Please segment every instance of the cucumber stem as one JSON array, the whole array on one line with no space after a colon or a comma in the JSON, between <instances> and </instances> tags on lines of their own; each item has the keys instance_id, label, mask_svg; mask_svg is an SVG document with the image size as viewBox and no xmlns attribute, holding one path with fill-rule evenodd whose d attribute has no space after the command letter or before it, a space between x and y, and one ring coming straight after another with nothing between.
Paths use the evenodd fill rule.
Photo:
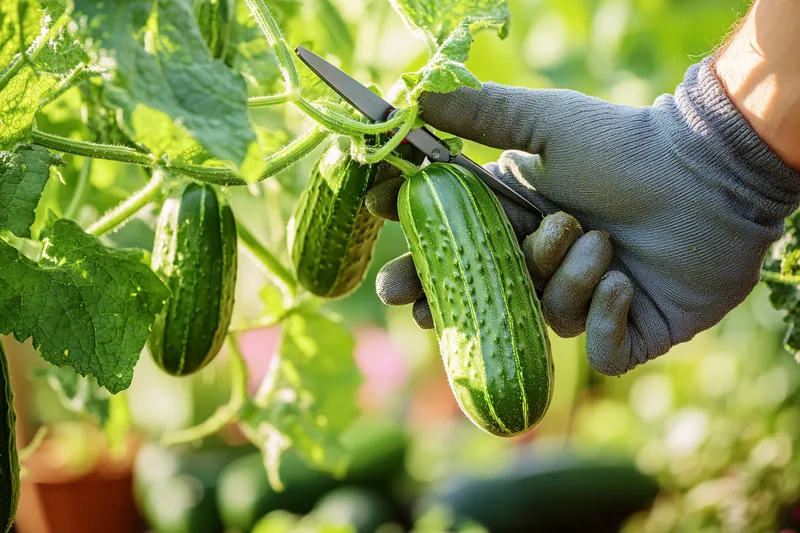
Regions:
<instances>
[{"instance_id":1,"label":"cucumber stem","mask_svg":"<svg viewBox=\"0 0 800 533\"><path fill-rule=\"evenodd\" d=\"M160 191L165 179L166 172L162 169L156 169L151 178L143 188L133 194L117 206L109 211L93 224L88 227L86 232L99 237L113 230L121 225L155 198Z\"/></svg>"},{"instance_id":2,"label":"cucumber stem","mask_svg":"<svg viewBox=\"0 0 800 533\"><path fill-rule=\"evenodd\" d=\"M411 176L419 172L419 167L399 157L392 154L389 154L383 159L387 162L391 164L401 170L402 174L406 177Z\"/></svg>"},{"instance_id":3,"label":"cucumber stem","mask_svg":"<svg viewBox=\"0 0 800 533\"><path fill-rule=\"evenodd\" d=\"M763 282L776 283L786 285L800 285L800 276L796 276L784 274L777 272L762 269L761 276L761 281Z\"/></svg>"},{"instance_id":4,"label":"cucumber stem","mask_svg":"<svg viewBox=\"0 0 800 533\"><path fill-rule=\"evenodd\" d=\"M282 292L289 294L292 298L296 293L296 281L293 275L270 250L265 247L242 223L237 225L237 233L241 242L254 258L258 260L265 268L272 278L280 283L286 289Z\"/></svg>"},{"instance_id":5,"label":"cucumber stem","mask_svg":"<svg viewBox=\"0 0 800 533\"><path fill-rule=\"evenodd\" d=\"M252 97L248 98L248 107L253 108L265 107L285 103L292 99L292 93L283 93L281 94Z\"/></svg>"},{"instance_id":6,"label":"cucumber stem","mask_svg":"<svg viewBox=\"0 0 800 533\"><path fill-rule=\"evenodd\" d=\"M62 217L73 219L77 213L84 196L86 188L88 184L93 160L90 158L85 158L83 164L79 173L78 178L73 195L68 206L64 212Z\"/></svg>"},{"instance_id":7,"label":"cucumber stem","mask_svg":"<svg viewBox=\"0 0 800 533\"><path fill-rule=\"evenodd\" d=\"M236 336L228 335L227 340L232 365L231 386L231 393L228 403L220 407L206 420L195 426L174 432L163 436L160 442L165 446L169 446L196 441L212 435L216 433L227 425L235 421L241 409L245 405L247 398L248 373L246 363L243 356L238 348Z\"/></svg>"},{"instance_id":8,"label":"cucumber stem","mask_svg":"<svg viewBox=\"0 0 800 533\"><path fill-rule=\"evenodd\" d=\"M267 156L264 160L265 165L256 181L261 181L278 173L287 168L312 151L324 141L328 137L328 133L320 128L315 127L310 129L287 145L276 152Z\"/></svg>"},{"instance_id":9,"label":"cucumber stem","mask_svg":"<svg viewBox=\"0 0 800 533\"><path fill-rule=\"evenodd\" d=\"M350 136L365 135L375 135L387 132L402 126L404 122L404 116L399 113L395 114L392 118L384 122L368 123L353 119L335 111L330 109L324 111L313 103L301 97L292 103L302 112L307 116L327 129L337 133Z\"/></svg>"},{"instance_id":10,"label":"cucumber stem","mask_svg":"<svg viewBox=\"0 0 800 533\"><path fill-rule=\"evenodd\" d=\"M277 23L263 0L245 0L251 14L264 35L277 58L280 71L284 81L287 93L299 93L300 89L299 75L294 61Z\"/></svg>"},{"instance_id":11,"label":"cucumber stem","mask_svg":"<svg viewBox=\"0 0 800 533\"><path fill-rule=\"evenodd\" d=\"M81 156L146 166L154 166L158 160L151 154L145 154L129 147L96 143L72 139L48 133L34 129L31 134L34 143L49 149Z\"/></svg>"},{"instance_id":12,"label":"cucumber stem","mask_svg":"<svg viewBox=\"0 0 800 533\"><path fill-rule=\"evenodd\" d=\"M403 124L387 143L377 150L371 153L367 152L364 158L364 162L368 164L372 164L382 160L388 156L393 150L397 148L406 136L416 124L418 116L418 107L416 104L400 112L405 115Z\"/></svg>"}]
</instances>

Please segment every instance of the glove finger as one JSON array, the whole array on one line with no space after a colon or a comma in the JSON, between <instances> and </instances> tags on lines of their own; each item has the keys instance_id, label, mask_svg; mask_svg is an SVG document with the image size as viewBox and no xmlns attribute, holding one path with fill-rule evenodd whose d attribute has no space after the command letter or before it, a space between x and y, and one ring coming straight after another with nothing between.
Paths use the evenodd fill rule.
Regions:
<instances>
[{"instance_id":1,"label":"glove finger","mask_svg":"<svg viewBox=\"0 0 800 533\"><path fill-rule=\"evenodd\" d=\"M412 309L412 317L419 328L427 330L434 329L434 322L429 304L426 298L422 298L414 302Z\"/></svg>"},{"instance_id":2,"label":"glove finger","mask_svg":"<svg viewBox=\"0 0 800 533\"><path fill-rule=\"evenodd\" d=\"M586 111L582 101L589 98L575 91L557 90L534 90L485 82L480 90L464 87L450 93L423 93L420 102L423 120L436 128L494 148L523 150L532 153L539 153L545 150L551 132L555 130L556 118L560 121L576 121L577 110Z\"/></svg>"},{"instance_id":3,"label":"glove finger","mask_svg":"<svg viewBox=\"0 0 800 533\"><path fill-rule=\"evenodd\" d=\"M415 268L411 254L407 253L385 264L377 274L376 283L376 293L384 304L396 306L407 305L412 303L424 296L422 285Z\"/></svg>"},{"instance_id":4,"label":"glove finger","mask_svg":"<svg viewBox=\"0 0 800 533\"><path fill-rule=\"evenodd\" d=\"M544 289L553 275L564 260L573 244L584 234L579 222L569 214L562 212L557 212L544 218L538 230L528 236L524 241L522 247L528 269L535 286L539 289Z\"/></svg>"},{"instance_id":5,"label":"glove finger","mask_svg":"<svg viewBox=\"0 0 800 533\"><path fill-rule=\"evenodd\" d=\"M375 216L393 221L399 221L397 202L400 189L405 180L402 176L388 179L375 184L367 192L365 198L365 205L368 211Z\"/></svg>"},{"instance_id":6,"label":"glove finger","mask_svg":"<svg viewBox=\"0 0 800 533\"><path fill-rule=\"evenodd\" d=\"M627 371L630 367L633 328L628 328L628 315L634 292L633 285L627 276L617 271L610 271L599 283L594 293L587 319L587 334L586 343L588 360L593 368L606 375L619 375Z\"/></svg>"},{"instance_id":7,"label":"glove finger","mask_svg":"<svg viewBox=\"0 0 800 533\"><path fill-rule=\"evenodd\" d=\"M612 249L609 235L604 232L592 231L579 238L570 249L560 266L556 270L545 287L542 307L546 321L560 337L575 337L584 331L592 296L598 284L608 269L612 258Z\"/></svg>"}]
</instances>

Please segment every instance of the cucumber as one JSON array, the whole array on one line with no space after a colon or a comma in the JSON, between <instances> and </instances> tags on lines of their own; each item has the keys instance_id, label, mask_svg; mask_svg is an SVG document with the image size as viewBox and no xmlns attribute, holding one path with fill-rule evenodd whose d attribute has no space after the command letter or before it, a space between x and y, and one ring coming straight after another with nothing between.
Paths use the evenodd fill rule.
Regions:
<instances>
[{"instance_id":1,"label":"cucumber","mask_svg":"<svg viewBox=\"0 0 800 533\"><path fill-rule=\"evenodd\" d=\"M20 473L16 443L15 426L16 420L7 357L0 341L0 386L3 390L2 395L3 403L0 407L0 531L7 533L12 527L19 499Z\"/></svg>"},{"instance_id":2,"label":"cucumber","mask_svg":"<svg viewBox=\"0 0 800 533\"><path fill-rule=\"evenodd\" d=\"M195 0L195 17L202 35L208 46L212 57L225 61L229 66L232 64L233 56L231 43L236 14L236 0Z\"/></svg>"},{"instance_id":3,"label":"cucumber","mask_svg":"<svg viewBox=\"0 0 800 533\"><path fill-rule=\"evenodd\" d=\"M430 306L444 364L452 390L462 410L479 428L498 436L514 436L528 431L543 417L551 401L554 375L549 340L538 300L515 235L497 199L487 186L470 171L454 165L436 163L426 167L403 183L398 202L399 218Z\"/></svg>"},{"instance_id":4,"label":"cucumber","mask_svg":"<svg viewBox=\"0 0 800 533\"><path fill-rule=\"evenodd\" d=\"M213 186L190 182L164 203L158 225L152 257L152 266L171 290L171 296L154 322L149 339L150 350L155 361L165 372L177 376L188 375L201 369L214 358L222 346L231 319L237 270L237 239L234 215L229 205Z\"/></svg>"},{"instance_id":5,"label":"cucumber","mask_svg":"<svg viewBox=\"0 0 800 533\"><path fill-rule=\"evenodd\" d=\"M654 479L638 471L631 459L606 455L584 456L568 449L548 456L536 457L529 456L515 462L507 469L491 476L462 475L451 478L431 488L416 510L420 515L432 507L448 509L459 522L475 521L493 533L517 533L563 531L590 531L596 533L617 533L626 518L649 507L659 492L659 485Z\"/></svg>"},{"instance_id":6,"label":"cucumber","mask_svg":"<svg viewBox=\"0 0 800 533\"><path fill-rule=\"evenodd\" d=\"M289 245L294 266L298 280L306 289L318 296L333 298L345 296L357 288L363 280L371 260L374 246L385 221L369 213L364 203L365 194L375 177L377 165L361 165L350 156L349 141L346 137L341 137L332 143L317 163L301 196L289 225Z\"/></svg>"}]
</instances>

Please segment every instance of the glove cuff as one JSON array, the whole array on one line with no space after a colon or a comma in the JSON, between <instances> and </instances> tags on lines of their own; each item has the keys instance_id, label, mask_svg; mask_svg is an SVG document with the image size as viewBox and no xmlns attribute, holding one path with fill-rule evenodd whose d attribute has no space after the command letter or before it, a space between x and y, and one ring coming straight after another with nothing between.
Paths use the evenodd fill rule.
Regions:
<instances>
[{"instance_id":1,"label":"glove cuff","mask_svg":"<svg viewBox=\"0 0 800 533\"><path fill-rule=\"evenodd\" d=\"M800 174L785 164L781 158L765 143L731 101L714 71L714 58L710 57L689 68L682 83L675 92L675 103L686 121L687 127L709 139L711 145L724 149L744 167L745 172L735 172L740 180L773 201L784 202L794 211L800 190Z\"/></svg>"}]
</instances>

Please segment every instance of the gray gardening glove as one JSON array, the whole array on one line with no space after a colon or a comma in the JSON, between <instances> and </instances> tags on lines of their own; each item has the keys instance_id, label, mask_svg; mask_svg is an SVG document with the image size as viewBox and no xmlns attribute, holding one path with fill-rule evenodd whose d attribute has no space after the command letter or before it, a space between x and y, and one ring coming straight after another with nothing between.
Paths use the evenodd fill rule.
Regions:
<instances>
[{"instance_id":1,"label":"gray gardening glove","mask_svg":"<svg viewBox=\"0 0 800 533\"><path fill-rule=\"evenodd\" d=\"M481 90L463 89L451 94L427 94L422 102L424 119L436 128L491 146L511 150L489 169L550 214L539 229L524 239L523 249L535 284L543 290L542 305L546 321L560 336L573 336L587 330L587 354L594 369L615 376L658 356L715 324L744 299L759 281L761 265L769 246L782 235L783 219L797 208L800 191L800 177L774 154L735 109L714 74L711 60L690 67L675 95L663 95L651 107L637 108L615 105L568 90L531 90L486 83ZM422 326L431 326L430 313L409 256L388 263L378 276L377 292L386 304L414 304L415 317ZM371 190L368 205L377 212L392 216L390 205L396 203L396 179ZM536 217L509 213L520 238L527 234L524 221L536 221Z\"/></svg>"}]
</instances>

